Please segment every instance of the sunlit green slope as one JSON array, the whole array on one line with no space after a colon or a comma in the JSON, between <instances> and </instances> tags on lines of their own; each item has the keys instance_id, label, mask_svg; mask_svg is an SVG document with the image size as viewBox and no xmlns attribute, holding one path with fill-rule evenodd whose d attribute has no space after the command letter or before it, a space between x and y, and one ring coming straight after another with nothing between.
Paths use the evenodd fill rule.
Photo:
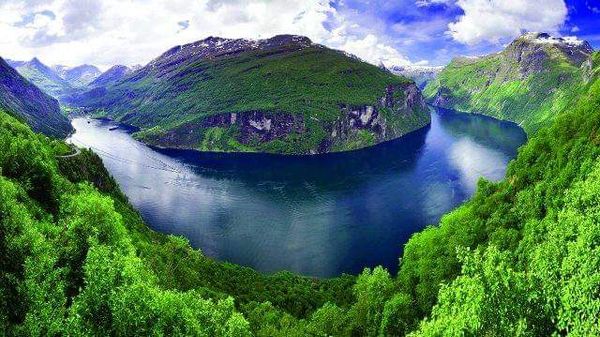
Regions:
<instances>
[{"instance_id":1,"label":"sunlit green slope","mask_svg":"<svg viewBox=\"0 0 600 337\"><path fill-rule=\"evenodd\" d=\"M129 75L116 84L95 89L83 95L73 103L143 129L136 136L149 144L166 147L186 148L210 151L263 152L294 154L322 153L357 149L399 137L429 124L430 116L421 94L413 82L376 67L344 53L313 43L305 37L284 35L258 41L211 38L171 49L141 69Z\"/></svg>"},{"instance_id":2,"label":"sunlit green slope","mask_svg":"<svg viewBox=\"0 0 600 337\"><path fill-rule=\"evenodd\" d=\"M477 58L456 58L424 89L424 94L430 102L436 105L468 112L478 112L498 118L513 121L520 125L530 134L550 122L567 107L571 105L574 99L584 90L590 79L592 49L587 42L571 39L554 38L542 33L528 33L515 40L502 52Z\"/></svg>"},{"instance_id":3,"label":"sunlit green slope","mask_svg":"<svg viewBox=\"0 0 600 337\"><path fill-rule=\"evenodd\" d=\"M99 335L262 336L480 336L600 336L600 150L600 53L592 55L588 81L566 109L539 127L508 168L506 180L496 183L481 181L473 199L444 217L440 223L417 234L406 244L398 275L391 275L381 267L365 271L357 277L318 280L285 273L266 276L246 268L214 261L191 249L184 239L154 233L148 229L104 169L98 157L86 150L76 157L59 158L71 150L63 143L35 134L17 120L0 111L0 331L7 335Z\"/></svg>"}]
</instances>

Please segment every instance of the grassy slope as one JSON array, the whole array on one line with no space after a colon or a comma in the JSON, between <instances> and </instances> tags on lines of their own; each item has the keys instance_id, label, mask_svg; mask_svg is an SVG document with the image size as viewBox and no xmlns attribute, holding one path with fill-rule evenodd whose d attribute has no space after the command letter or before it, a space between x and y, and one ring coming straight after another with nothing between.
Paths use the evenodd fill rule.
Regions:
<instances>
[{"instance_id":1,"label":"grassy slope","mask_svg":"<svg viewBox=\"0 0 600 337\"><path fill-rule=\"evenodd\" d=\"M128 324L111 309L97 309L120 296L125 296L117 288L127 288L129 282L154 289L161 296L190 296L206 299L222 310L221 300L234 295L238 306L269 301L274 311L281 310L297 317L305 317L327 301L347 305L351 300L351 286L355 279L349 276L328 280L301 277L285 272L267 276L248 268L215 261L192 249L185 240L156 233L148 229L137 212L129 204L115 182L108 174L99 157L87 150L73 158L54 158L69 152L64 143L33 134L26 126L0 110L0 234L0 250L2 254L0 292L4 300L0 301L0 330L13 334L41 331L82 331L86 335L97 329L115 332L119 324ZM131 259L130 253L134 252L134 270L121 271L126 279L141 276L150 283L111 279L109 274L91 275L91 255L108 248L121 258ZM88 294L107 282L116 282L110 299ZM49 268L55 272L42 280L32 281L31 268ZM107 268L130 268L119 264L107 256L95 257L96 261ZM82 319L91 321L73 323L80 310L91 310L95 316ZM172 324L187 325L183 318ZM144 334L141 326L131 330ZM211 324L225 324L217 318ZM86 325L94 326L92 330L85 330ZM43 289L36 288L41 281ZM10 298L20 298L15 303ZM51 296L55 301L44 299ZM159 310L157 306L148 310ZM48 287L54 289L51 295ZM55 313L45 317L50 311Z\"/></svg>"},{"instance_id":2,"label":"grassy slope","mask_svg":"<svg viewBox=\"0 0 600 337\"><path fill-rule=\"evenodd\" d=\"M101 102L116 102L108 105L107 111L118 119L133 111L138 114L126 120L139 127L156 126L170 128L203 116L225 112L239 112L257 110L302 113L325 120L333 120L339 116L339 103L345 103L354 105L373 104L383 94L387 84L406 83L407 80L382 71L376 67L348 57L336 51L318 47L310 47L302 50L254 51L231 57L225 57L212 60L201 60L187 64L174 66L170 69L145 69L120 85L113 87L108 96ZM134 92L135 98L131 100L121 96L128 92Z\"/></svg>"},{"instance_id":3,"label":"grassy slope","mask_svg":"<svg viewBox=\"0 0 600 337\"><path fill-rule=\"evenodd\" d=\"M316 46L301 49L287 46L274 50L249 52L238 55L155 68L148 67L109 89L107 94L85 103L103 110L109 116L144 129L137 137L148 141L161 136L164 132L213 114L259 110L303 114L309 131L306 135L292 134L286 139L264 144L241 145L234 140L236 129L206 130L204 141L196 147L203 150L209 145L217 143L212 149L221 150L287 152L296 148L315 148L326 136L323 125L340 117L339 104L360 105L374 104L384 95L386 85L408 83L409 80L393 75L374 66L346 56L340 52ZM424 112L420 118L389 116L391 123L396 123L398 128L405 133L425 125L427 117Z\"/></svg>"},{"instance_id":4,"label":"grassy slope","mask_svg":"<svg viewBox=\"0 0 600 337\"><path fill-rule=\"evenodd\" d=\"M317 335L356 336L401 335L416 328L415 335L547 335L551 334L598 335L600 262L598 253L600 194L598 158L600 154L600 54L594 54L593 79L569 108L534 134L509 166L506 179L499 183L481 182L473 199L444 217L439 226L429 228L410 239L395 279L382 269L368 270L358 277L350 295L348 281L336 280L325 283L289 275L271 278L231 265L217 263L190 249L183 240L150 232L116 189L96 157L88 153L70 163L57 163L52 154L63 147L55 146L6 115L0 113L0 211L0 248L3 254L0 288L0 326L10 334L23 333L120 334L197 334L200 325L208 335L244 335L249 330L259 336L294 336ZM231 301L221 300L227 293L236 296L244 318L233 312ZM104 195L85 185L72 184L81 180L91 180ZM314 311L324 300L336 298L338 305L329 303ZM431 317L418 324L425 315Z\"/></svg>"},{"instance_id":5,"label":"grassy slope","mask_svg":"<svg viewBox=\"0 0 600 337\"><path fill-rule=\"evenodd\" d=\"M446 106L462 111L483 113L497 118L516 122L530 134L549 123L572 102L573 98L578 96L584 88L583 77L581 69L569 63L564 55L555 50L549 49L550 58L545 62L545 71L523 78L519 73L520 65L510 59L503 53L495 54L476 59L455 59L425 88L424 95L431 100L440 92L448 92L450 97Z\"/></svg>"}]
</instances>

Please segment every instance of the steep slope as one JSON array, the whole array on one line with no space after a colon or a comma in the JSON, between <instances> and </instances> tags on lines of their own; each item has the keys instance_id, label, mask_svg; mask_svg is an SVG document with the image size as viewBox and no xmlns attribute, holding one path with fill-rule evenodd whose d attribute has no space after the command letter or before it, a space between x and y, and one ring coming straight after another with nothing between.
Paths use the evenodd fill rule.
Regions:
<instances>
[{"instance_id":1,"label":"steep slope","mask_svg":"<svg viewBox=\"0 0 600 337\"><path fill-rule=\"evenodd\" d=\"M87 149L75 156L61 157L72 150L62 142L34 134L30 129L0 109L0 246L0 331L7 336L35 335L39 330L54 335L148 335L223 336L249 336L247 320L239 313L240 307L264 302L277 314L281 309L289 318L307 316L326 302L343 304L351 298L350 289L355 277L346 276L331 280L319 280L283 272L270 275L263 275L251 269L213 260L190 247L186 240L153 232L146 226L103 166L100 158ZM269 311L260 316L267 318ZM123 315L129 311L133 316Z\"/></svg>"},{"instance_id":2,"label":"steep slope","mask_svg":"<svg viewBox=\"0 0 600 337\"><path fill-rule=\"evenodd\" d=\"M66 80L62 78L52 69L44 64L38 58L34 58L29 61L7 61L12 67L18 71L21 75L41 89L43 91L51 96L60 100L63 97L72 93L74 89Z\"/></svg>"},{"instance_id":3,"label":"steep slope","mask_svg":"<svg viewBox=\"0 0 600 337\"><path fill-rule=\"evenodd\" d=\"M429 308L438 300L429 317L413 336L465 335L470 336L554 336L558 335L587 336L600 336L600 298L597 291L600 287L600 254L598 242L600 235L600 137L600 52L591 57L588 81L569 107L560 112L553 122L546 122L520 151L516 160L509 166L506 180L498 184L481 184L477 193L471 201L446 216L439 227L432 227L414 237L406 247L400 274L407 289L416 289L417 304Z\"/></svg>"},{"instance_id":4,"label":"steep slope","mask_svg":"<svg viewBox=\"0 0 600 337\"><path fill-rule=\"evenodd\" d=\"M51 136L62 138L68 135L72 130L70 123L61 113L58 102L43 92L24 78L15 70L7 64L4 60L0 58L0 107L12 112L19 118L25 121L36 131Z\"/></svg>"},{"instance_id":5,"label":"steep slope","mask_svg":"<svg viewBox=\"0 0 600 337\"><path fill-rule=\"evenodd\" d=\"M428 83L436 78L438 74L442 71L444 67L422 66L393 66L389 68L392 73L412 79L416 83L419 88L424 89Z\"/></svg>"},{"instance_id":6,"label":"steep slope","mask_svg":"<svg viewBox=\"0 0 600 337\"><path fill-rule=\"evenodd\" d=\"M115 65L97 77L89 83L89 87L93 88L100 87L106 87L115 84L122 79L128 74L133 71L128 67L123 65Z\"/></svg>"},{"instance_id":7,"label":"steep slope","mask_svg":"<svg viewBox=\"0 0 600 337\"><path fill-rule=\"evenodd\" d=\"M141 128L138 138L152 145L213 151L254 151L293 154L310 154L357 149L396 138L428 124L430 118L428 110L417 87L411 81L396 76L345 54L313 43L305 37L283 35L258 41L210 38L187 45L174 47L126 79L108 88L99 88L82 96L75 104L99 111L112 118Z\"/></svg>"},{"instance_id":8,"label":"steep slope","mask_svg":"<svg viewBox=\"0 0 600 337\"><path fill-rule=\"evenodd\" d=\"M474 198L410 240L402 257L398 277L393 277L382 268L366 269L360 276L326 280L309 279L285 273L266 276L238 266L216 262L191 249L184 239L155 233L146 228L101 164L101 160L87 149L76 157L58 158L67 146L32 133L27 127L0 111L0 246L4 258L0 260L0 329L7 336L35 335L41 332L52 335L143 335L242 336L442 336L600 336L600 244L600 52L593 55L589 80L572 105L551 122L546 121L510 165L505 180L499 183L481 182Z\"/></svg>"},{"instance_id":9,"label":"steep slope","mask_svg":"<svg viewBox=\"0 0 600 337\"><path fill-rule=\"evenodd\" d=\"M499 53L477 58L456 58L424 90L425 95L434 105L470 112L478 112L502 119L513 121L519 124L529 133L535 132L540 126L552 120L572 102L573 97L577 96L588 82L591 63L590 58L593 50L587 42L571 38L555 38L543 33L527 33L514 41L504 50Z\"/></svg>"}]
</instances>

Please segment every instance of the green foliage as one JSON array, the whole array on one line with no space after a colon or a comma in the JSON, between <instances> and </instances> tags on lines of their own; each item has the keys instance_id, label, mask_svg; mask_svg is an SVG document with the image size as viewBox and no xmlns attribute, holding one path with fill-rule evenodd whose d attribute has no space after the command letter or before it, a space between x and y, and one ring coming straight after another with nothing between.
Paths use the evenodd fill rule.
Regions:
<instances>
[{"instance_id":1,"label":"green foliage","mask_svg":"<svg viewBox=\"0 0 600 337\"><path fill-rule=\"evenodd\" d=\"M182 335L211 336L453 336L457 335L512 336L595 336L600 334L600 163L600 69L597 63L591 70L592 78L575 104L533 135L508 168L506 180L496 183L480 181L474 198L443 218L441 223L413 236L407 244L396 278L380 267L366 270L356 278L346 276L329 280L306 278L284 272L265 276L250 269L208 259L182 239L149 231L92 152L69 158L55 159L61 148L46 138L35 134L17 120L0 112L0 303L0 329L7 335Z\"/></svg>"},{"instance_id":2,"label":"green foliage","mask_svg":"<svg viewBox=\"0 0 600 337\"><path fill-rule=\"evenodd\" d=\"M384 94L386 85L407 83L407 80L380 70L376 67L346 56L340 52L321 47L311 47L300 49L284 46L277 50L252 51L228 57L196 60L161 69L150 70L110 89L107 97L103 97L97 106L108 107L110 114L118 118L123 117L135 107L136 115L127 118L134 125L147 128L158 125L164 128L170 128L200 117L223 112L268 111L284 111L292 113L302 113L322 120L335 120L339 114L339 104L359 105L372 104ZM129 100L121 94L134 89L137 97ZM176 87L183 90L175 91L175 95L157 95L167 90ZM117 103L113 105L100 103L113 100Z\"/></svg>"},{"instance_id":3,"label":"green foliage","mask_svg":"<svg viewBox=\"0 0 600 337\"><path fill-rule=\"evenodd\" d=\"M388 272L381 267L376 267L373 271L366 269L358 278L354 287L356 302L351 309L350 314L353 320L354 327L357 331L354 333L362 336L377 336L379 329L379 325L382 319L382 314L386 301L391 295L393 288L393 282Z\"/></svg>"},{"instance_id":4,"label":"green foliage","mask_svg":"<svg viewBox=\"0 0 600 337\"><path fill-rule=\"evenodd\" d=\"M526 74L521 74L522 65L513 59L511 47L501 53L474 59L455 59L425 88L424 95L432 101L439 95L444 98L443 106L466 112L477 112L514 122L522 126L530 136L542 127L551 123L555 117L565 110L586 88L582 80L582 70L579 66L572 64L552 46L548 45L544 52L548 55L544 62L542 70Z\"/></svg>"},{"instance_id":5,"label":"green foliage","mask_svg":"<svg viewBox=\"0 0 600 337\"><path fill-rule=\"evenodd\" d=\"M376 105L385 94L387 85L406 85L410 81L340 52L316 45L302 48L291 44L265 50L254 50L207 58L192 58L178 62L160 60L152 67L148 67L101 93L84 99L82 104L93 109L103 110L100 114L142 128L135 134L136 138L148 143L163 146L194 148L202 151L235 152L267 152L289 154L307 154L315 151L328 136L326 129L342 116L341 105L350 106ZM293 116L302 115L304 126L303 132L292 132L268 141L259 141L240 144L235 127L205 127L201 122L208 116L227 113L244 113L253 111L288 114ZM410 116L394 113L384 113L387 125L397 130L399 136L426 125L429 119L427 111L417 111ZM375 144L374 135L362 130L358 135L344 144L338 145L337 150L350 150Z\"/></svg>"},{"instance_id":6,"label":"green foliage","mask_svg":"<svg viewBox=\"0 0 600 337\"><path fill-rule=\"evenodd\" d=\"M390 300L385 303L382 315L382 320L380 325L379 336L403 336L411 330L412 324L415 319L413 316L412 307L413 305L412 300L409 295L399 292L394 295Z\"/></svg>"},{"instance_id":7,"label":"green foliage","mask_svg":"<svg viewBox=\"0 0 600 337\"><path fill-rule=\"evenodd\" d=\"M418 313L421 317L428 315L428 306L437 303L429 319L420 325L419 335L546 335L570 333L577 335L598 335L598 296L590 290L598 287L596 248L593 243L596 237L597 161L600 152L598 134L600 127L600 80L596 77L587 87L586 94L580 96L577 104L556 118L553 124L542 129L521 149L517 158L508 168L506 180L498 184L482 183L473 199L443 219L439 227L433 227L413 237L406 248L399 275L400 287L411 293L416 303L421 303ZM459 246L471 248L472 253L465 253L462 260L457 258L456 250ZM443 284L437 299L431 292Z\"/></svg>"},{"instance_id":8,"label":"green foliage","mask_svg":"<svg viewBox=\"0 0 600 337\"><path fill-rule=\"evenodd\" d=\"M286 317L293 327L301 323L297 317L308 316L327 301L347 305L352 301L351 286L355 279L349 276L328 280L319 280L286 273L263 275L251 269L215 261L192 249L185 239L165 236L148 230L137 212L131 207L96 155L86 149L75 157L61 158L65 147L32 132L20 122L0 111L0 252L4 258L0 261L0 327L10 335L61 335L67 333L74 335L147 335L244 336L250 334L250 326L236 305L270 301L275 304L272 308Z\"/></svg>"}]
</instances>

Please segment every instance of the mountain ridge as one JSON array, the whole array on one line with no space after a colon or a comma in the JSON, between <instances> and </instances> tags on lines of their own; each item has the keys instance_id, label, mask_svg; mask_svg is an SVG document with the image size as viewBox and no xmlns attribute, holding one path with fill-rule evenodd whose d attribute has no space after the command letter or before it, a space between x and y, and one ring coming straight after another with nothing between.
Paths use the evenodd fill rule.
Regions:
<instances>
[{"instance_id":1,"label":"mountain ridge","mask_svg":"<svg viewBox=\"0 0 600 337\"><path fill-rule=\"evenodd\" d=\"M103 72L87 85L91 88L110 86L123 78L135 70L124 65L115 65L110 68L104 72Z\"/></svg>"},{"instance_id":2,"label":"mountain ridge","mask_svg":"<svg viewBox=\"0 0 600 337\"><path fill-rule=\"evenodd\" d=\"M278 35L266 40L228 39L213 37L171 48L115 85L96 88L75 100L74 104L95 111L104 111L105 116L143 129L135 136L151 145L211 151L242 152L263 152L293 154L312 154L357 149L395 138L429 124L429 114L420 92L411 81L391 74L343 53L314 43L308 38L295 35Z\"/></svg>"}]
</instances>

